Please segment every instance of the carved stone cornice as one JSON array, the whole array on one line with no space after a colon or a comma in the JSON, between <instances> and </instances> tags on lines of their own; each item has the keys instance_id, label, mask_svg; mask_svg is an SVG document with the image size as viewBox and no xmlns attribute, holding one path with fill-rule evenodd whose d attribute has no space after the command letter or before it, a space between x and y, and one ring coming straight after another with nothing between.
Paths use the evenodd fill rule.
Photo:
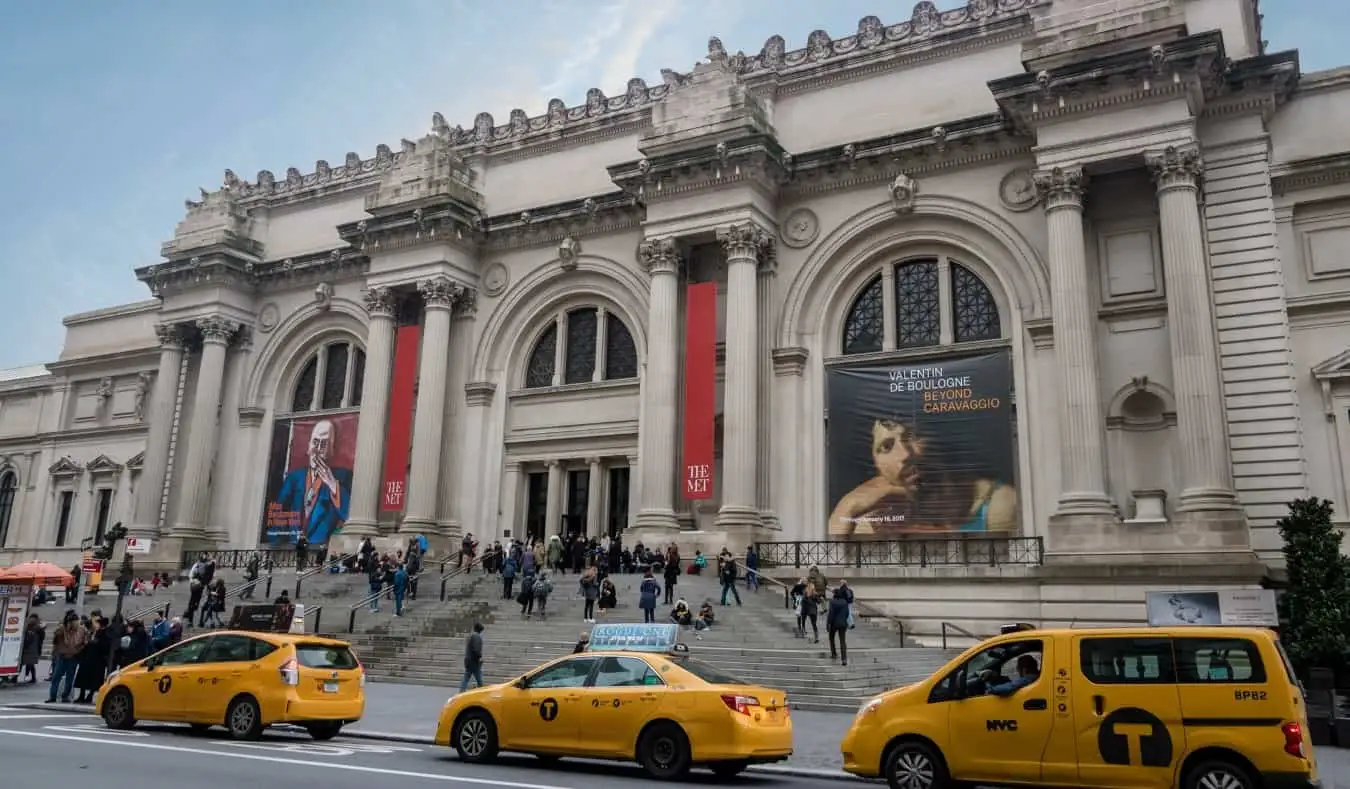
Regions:
<instances>
[{"instance_id":1,"label":"carved stone cornice","mask_svg":"<svg viewBox=\"0 0 1350 789\"><path fill-rule=\"evenodd\" d=\"M1087 185L1087 176L1081 167L1056 167L1051 169L1038 171L1033 175L1035 186L1046 211L1070 207L1082 210Z\"/></svg>"},{"instance_id":2,"label":"carved stone cornice","mask_svg":"<svg viewBox=\"0 0 1350 789\"><path fill-rule=\"evenodd\" d=\"M462 285L445 276L435 276L418 282L416 287L423 300L424 307L429 310L436 309L451 310L464 295L466 288Z\"/></svg>"},{"instance_id":3,"label":"carved stone cornice","mask_svg":"<svg viewBox=\"0 0 1350 789\"><path fill-rule=\"evenodd\" d=\"M366 290L362 295L363 306L371 317L379 317L391 319L396 318L398 303L393 292L388 287L377 287Z\"/></svg>"},{"instance_id":4,"label":"carved stone cornice","mask_svg":"<svg viewBox=\"0 0 1350 789\"><path fill-rule=\"evenodd\" d=\"M1169 146L1160 151L1146 151L1144 155L1146 164L1155 180L1159 193L1174 189L1198 189L1203 173L1203 161L1197 146Z\"/></svg>"},{"instance_id":5,"label":"carved stone cornice","mask_svg":"<svg viewBox=\"0 0 1350 789\"><path fill-rule=\"evenodd\" d=\"M137 277L157 296L205 287L223 287L250 292L260 289L304 287L324 279L339 279L363 274L370 263L367 256L357 250L345 247L269 261L251 260L245 261L222 257L206 258L198 257L149 265L136 270Z\"/></svg>"},{"instance_id":6,"label":"carved stone cornice","mask_svg":"<svg viewBox=\"0 0 1350 789\"><path fill-rule=\"evenodd\" d=\"M722 245L728 261L748 259L758 264L772 248L773 237L757 224L745 222L716 229L716 240Z\"/></svg>"},{"instance_id":7,"label":"carved stone cornice","mask_svg":"<svg viewBox=\"0 0 1350 789\"><path fill-rule=\"evenodd\" d=\"M154 331L161 347L167 349L182 350L186 344L186 338L181 324L166 322L155 323Z\"/></svg>"},{"instance_id":8,"label":"carved stone cornice","mask_svg":"<svg viewBox=\"0 0 1350 789\"><path fill-rule=\"evenodd\" d=\"M638 263L651 274L674 274L678 272L680 261L678 246L673 238L646 239L639 244L637 251Z\"/></svg>"},{"instance_id":9,"label":"carved stone cornice","mask_svg":"<svg viewBox=\"0 0 1350 789\"><path fill-rule=\"evenodd\" d=\"M485 381L478 381L465 384L466 405L480 407L490 405L494 398L497 386L495 382Z\"/></svg>"},{"instance_id":10,"label":"carved stone cornice","mask_svg":"<svg viewBox=\"0 0 1350 789\"><path fill-rule=\"evenodd\" d=\"M768 193L776 193L779 186L787 181L789 172L784 159L787 154L773 137L767 134L752 134L740 138L615 165L608 168L610 179L626 193L647 204L707 189L723 188L731 185L748 184Z\"/></svg>"},{"instance_id":11,"label":"carved stone cornice","mask_svg":"<svg viewBox=\"0 0 1350 789\"><path fill-rule=\"evenodd\" d=\"M532 208L527 211L490 217L485 221L486 239L483 243L488 250L501 251L536 246L559 244L566 239L582 239L588 236L610 234L639 227L645 218L645 209L634 197L621 191Z\"/></svg>"},{"instance_id":12,"label":"carved stone cornice","mask_svg":"<svg viewBox=\"0 0 1350 789\"><path fill-rule=\"evenodd\" d=\"M241 328L239 323L220 316L209 316L195 320L195 325L200 333L204 343L212 343L227 345Z\"/></svg>"},{"instance_id":13,"label":"carved stone cornice","mask_svg":"<svg viewBox=\"0 0 1350 789\"><path fill-rule=\"evenodd\" d=\"M782 348L774 348L771 353L775 375L780 377L797 376L802 374L809 356L808 349L801 347L786 347Z\"/></svg>"},{"instance_id":14,"label":"carved stone cornice","mask_svg":"<svg viewBox=\"0 0 1350 789\"><path fill-rule=\"evenodd\" d=\"M59 459L49 467L49 475L57 479L72 480L79 479L84 473L84 467L67 455Z\"/></svg>"},{"instance_id":15,"label":"carved stone cornice","mask_svg":"<svg viewBox=\"0 0 1350 789\"><path fill-rule=\"evenodd\" d=\"M1277 167L1271 167L1273 192L1277 195L1282 195L1294 192L1350 182L1350 153L1340 153L1291 161Z\"/></svg>"}]
</instances>

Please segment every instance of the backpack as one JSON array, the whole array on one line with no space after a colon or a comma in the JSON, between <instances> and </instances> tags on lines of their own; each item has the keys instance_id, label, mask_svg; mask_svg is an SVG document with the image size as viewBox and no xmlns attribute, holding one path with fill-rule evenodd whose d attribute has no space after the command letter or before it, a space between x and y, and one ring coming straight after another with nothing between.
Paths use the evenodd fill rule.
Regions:
<instances>
[{"instance_id":1,"label":"backpack","mask_svg":"<svg viewBox=\"0 0 1350 789\"><path fill-rule=\"evenodd\" d=\"M546 597L552 592L552 584L547 578L538 578L533 585L533 592L536 597Z\"/></svg>"}]
</instances>

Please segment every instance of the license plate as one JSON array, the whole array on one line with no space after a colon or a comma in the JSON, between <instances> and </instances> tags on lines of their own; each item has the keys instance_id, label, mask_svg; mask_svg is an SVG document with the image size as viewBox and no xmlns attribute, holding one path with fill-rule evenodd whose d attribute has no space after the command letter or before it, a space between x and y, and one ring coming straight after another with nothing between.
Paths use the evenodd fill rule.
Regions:
<instances>
[{"instance_id":1,"label":"license plate","mask_svg":"<svg viewBox=\"0 0 1350 789\"><path fill-rule=\"evenodd\" d=\"M323 686L323 691L326 693L339 693L339 682L325 682Z\"/></svg>"}]
</instances>

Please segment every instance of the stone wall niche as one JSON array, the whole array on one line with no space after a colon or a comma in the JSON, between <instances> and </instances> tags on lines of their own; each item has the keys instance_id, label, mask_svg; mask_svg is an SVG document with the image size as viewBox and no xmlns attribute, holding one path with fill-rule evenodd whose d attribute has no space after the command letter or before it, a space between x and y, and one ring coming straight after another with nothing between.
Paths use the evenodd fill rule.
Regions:
<instances>
[{"instance_id":1,"label":"stone wall niche","mask_svg":"<svg viewBox=\"0 0 1350 789\"><path fill-rule=\"evenodd\" d=\"M1141 376L1118 391L1112 400L1108 412L1108 448L1112 495L1126 523L1159 523L1167 520L1166 501L1174 499L1178 491L1174 449L1177 441L1176 416L1170 392Z\"/></svg>"}]
</instances>

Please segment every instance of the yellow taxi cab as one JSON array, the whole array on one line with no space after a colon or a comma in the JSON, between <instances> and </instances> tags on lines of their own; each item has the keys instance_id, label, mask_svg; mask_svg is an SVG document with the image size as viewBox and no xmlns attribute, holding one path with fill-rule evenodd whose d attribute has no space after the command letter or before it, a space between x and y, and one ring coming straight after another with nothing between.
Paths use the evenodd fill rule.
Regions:
<instances>
[{"instance_id":1,"label":"yellow taxi cab","mask_svg":"<svg viewBox=\"0 0 1350 789\"><path fill-rule=\"evenodd\" d=\"M489 762L501 751L523 752L546 758L571 757L638 762L653 779L680 779L694 767L706 767L723 779L735 776L751 764L783 761L792 754L792 726L786 692L743 682L691 657L679 638L676 624L600 625L593 627L588 650L551 661L512 681L457 694L448 701L440 714L435 743L455 748L462 761Z\"/></svg>"},{"instance_id":2,"label":"yellow taxi cab","mask_svg":"<svg viewBox=\"0 0 1350 789\"><path fill-rule=\"evenodd\" d=\"M266 726L283 723L301 726L317 740L333 739L345 724L359 720L364 712L365 672L347 642L304 634L244 631L218 631L182 641L113 674L100 689L94 703L109 729L129 729L139 720L187 723L200 730L222 724L235 739L257 739Z\"/></svg>"},{"instance_id":3,"label":"yellow taxi cab","mask_svg":"<svg viewBox=\"0 0 1350 789\"><path fill-rule=\"evenodd\" d=\"M884 777L895 789L941 789L958 784L1066 786L1112 789L1292 789L1318 786L1317 769L1307 732L1307 714L1302 692L1279 642L1272 630L1252 627L1148 627L1034 630L1026 626L1012 626L971 648L923 682L882 694L863 703L841 746L845 770L861 777Z\"/></svg>"}]
</instances>

